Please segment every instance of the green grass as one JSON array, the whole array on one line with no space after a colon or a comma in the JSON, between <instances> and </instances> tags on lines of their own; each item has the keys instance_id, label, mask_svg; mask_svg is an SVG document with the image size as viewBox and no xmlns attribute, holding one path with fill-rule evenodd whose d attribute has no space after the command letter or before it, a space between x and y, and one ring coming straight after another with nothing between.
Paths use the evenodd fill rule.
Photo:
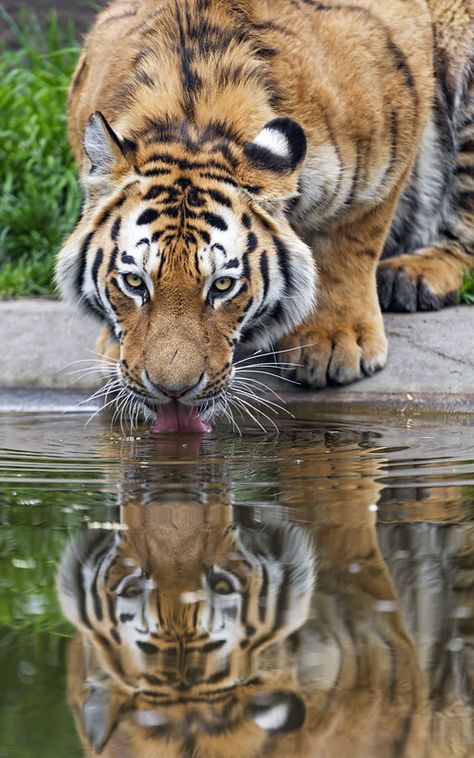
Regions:
<instances>
[{"instance_id":1,"label":"green grass","mask_svg":"<svg viewBox=\"0 0 474 758\"><path fill-rule=\"evenodd\" d=\"M465 278L463 286L460 292L459 299L460 303L474 304L474 269Z\"/></svg>"},{"instance_id":2,"label":"green grass","mask_svg":"<svg viewBox=\"0 0 474 758\"><path fill-rule=\"evenodd\" d=\"M59 25L56 14L51 14L45 28L41 28L31 15L24 15L17 26L0 8L0 21L14 25L15 49L0 46L0 296L21 296L53 293L54 257L63 240L79 215L81 195L66 133L66 111L67 89L79 52L72 25Z\"/></svg>"}]
</instances>

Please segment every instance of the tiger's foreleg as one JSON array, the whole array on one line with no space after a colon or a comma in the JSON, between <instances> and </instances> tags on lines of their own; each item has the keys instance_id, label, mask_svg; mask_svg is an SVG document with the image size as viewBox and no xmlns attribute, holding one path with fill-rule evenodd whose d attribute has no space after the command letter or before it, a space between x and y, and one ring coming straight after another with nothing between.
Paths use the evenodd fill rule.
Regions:
<instances>
[{"instance_id":1,"label":"tiger's foreleg","mask_svg":"<svg viewBox=\"0 0 474 758\"><path fill-rule=\"evenodd\" d=\"M281 341L279 347L291 351L282 354L283 361L299 364L295 372L295 378L306 386L320 388L330 384L347 384L370 375L384 367L388 351L383 322L377 294L376 279L376 269L396 201L394 196L368 211L362 218L331 230L327 234L315 233L312 243L318 265L320 282L317 306L312 316L300 327Z\"/></svg>"}]
</instances>

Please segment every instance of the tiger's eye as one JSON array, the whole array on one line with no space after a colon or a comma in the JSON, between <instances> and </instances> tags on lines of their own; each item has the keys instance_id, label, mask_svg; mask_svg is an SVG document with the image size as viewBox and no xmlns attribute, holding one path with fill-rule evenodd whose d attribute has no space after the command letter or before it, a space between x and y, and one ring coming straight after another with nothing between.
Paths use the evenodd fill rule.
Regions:
<instances>
[{"instance_id":1,"label":"tiger's eye","mask_svg":"<svg viewBox=\"0 0 474 758\"><path fill-rule=\"evenodd\" d=\"M234 283L234 279L230 277L221 277L214 281L213 286L217 291L224 293L230 290Z\"/></svg>"},{"instance_id":2,"label":"tiger's eye","mask_svg":"<svg viewBox=\"0 0 474 758\"><path fill-rule=\"evenodd\" d=\"M144 282L142 278L137 275L130 273L125 275L125 280L128 285L132 288L138 288L144 285Z\"/></svg>"},{"instance_id":3,"label":"tiger's eye","mask_svg":"<svg viewBox=\"0 0 474 758\"><path fill-rule=\"evenodd\" d=\"M142 590L138 584L131 584L126 587L120 593L120 597L130 598L134 598L141 594Z\"/></svg>"}]
</instances>

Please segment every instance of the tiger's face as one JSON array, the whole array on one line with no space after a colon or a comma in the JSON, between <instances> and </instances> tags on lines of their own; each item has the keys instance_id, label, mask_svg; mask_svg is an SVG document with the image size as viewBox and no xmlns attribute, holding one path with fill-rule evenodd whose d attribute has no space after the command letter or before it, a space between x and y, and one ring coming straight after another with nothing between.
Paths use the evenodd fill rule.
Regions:
<instances>
[{"instance_id":1,"label":"tiger's face","mask_svg":"<svg viewBox=\"0 0 474 758\"><path fill-rule=\"evenodd\" d=\"M121 348L117 371L121 382L131 393L152 408L174 402L201 409L221 399L232 380L234 349L241 340L263 347L288 332L309 314L314 304L316 278L312 253L293 231L284 215L284 203L294 194L305 151L305 137L299 126L288 119L276 119L265 126L254 141L239 149L214 138L179 141L176 136L152 145L120 139L101 115L95 113L85 131L84 146L92 167L85 180L86 198L82 219L60 254L56 275L63 293L107 321Z\"/></svg>"},{"instance_id":2,"label":"tiger's face","mask_svg":"<svg viewBox=\"0 0 474 758\"><path fill-rule=\"evenodd\" d=\"M258 663L262 652L300 627L307 620L314 579L312 547L304 532L295 526L275 527L265 535L227 525L197 534L194 528L173 537L165 526L158 533L131 528L122 534L90 535L70 543L59 569L58 588L63 611L81 633L91 670L87 673L90 689L80 713L88 739L96 749L102 748L122 715L133 732L151 739L181 742L205 729L209 735L223 735L228 745L228 733L231 728L242 729L243 736L250 721L252 734L263 742L267 731L285 731L301 727L306 709L300 696L293 692L290 674L276 675L267 683ZM93 717L98 708L113 709L113 716L104 713L99 731ZM92 711L91 724L87 725L89 706Z\"/></svg>"}]
</instances>

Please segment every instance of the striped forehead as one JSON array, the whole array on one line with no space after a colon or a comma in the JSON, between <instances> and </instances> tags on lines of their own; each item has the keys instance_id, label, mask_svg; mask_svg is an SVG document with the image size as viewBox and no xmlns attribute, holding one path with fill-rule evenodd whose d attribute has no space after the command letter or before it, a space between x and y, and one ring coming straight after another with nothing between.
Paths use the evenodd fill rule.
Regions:
<instances>
[{"instance_id":1,"label":"striped forehead","mask_svg":"<svg viewBox=\"0 0 474 758\"><path fill-rule=\"evenodd\" d=\"M140 205L131 212L123 221L120 230L118 242L120 250L120 254L121 262L130 265L136 265L138 269L150 272L154 267L159 252L157 243L152 240L153 231L151 223L140 223L143 216L147 209L145 205Z\"/></svg>"},{"instance_id":2,"label":"striped forehead","mask_svg":"<svg viewBox=\"0 0 474 758\"><path fill-rule=\"evenodd\" d=\"M120 261L128 266L134 266L143 271L151 274L159 268L162 256L170 251L174 254L166 260L172 266L177 247L176 242L184 240L184 254L189 253L202 275L206 277L217 273L240 268L236 263L236 259L240 262L245 252L247 235L238 216L230 208L214 203L213 209L202 213L199 226L193 236L198 241L197 245L186 241L187 225L183 230L178 229L168 236L163 228L163 222L167 222L166 210L161 214L159 210L148 203L141 203L124 219L120 229L118 242L120 250Z\"/></svg>"},{"instance_id":3,"label":"striped forehead","mask_svg":"<svg viewBox=\"0 0 474 758\"><path fill-rule=\"evenodd\" d=\"M221 206L218 212L218 218L224 221L225 228L216 226L216 219L210 218L208 229L210 239L209 243L200 246L198 252L199 270L205 277L221 272L239 269L239 265L242 261L246 248L246 238L245 231L235 214L230 210ZM210 222L214 220L214 225Z\"/></svg>"}]
</instances>

